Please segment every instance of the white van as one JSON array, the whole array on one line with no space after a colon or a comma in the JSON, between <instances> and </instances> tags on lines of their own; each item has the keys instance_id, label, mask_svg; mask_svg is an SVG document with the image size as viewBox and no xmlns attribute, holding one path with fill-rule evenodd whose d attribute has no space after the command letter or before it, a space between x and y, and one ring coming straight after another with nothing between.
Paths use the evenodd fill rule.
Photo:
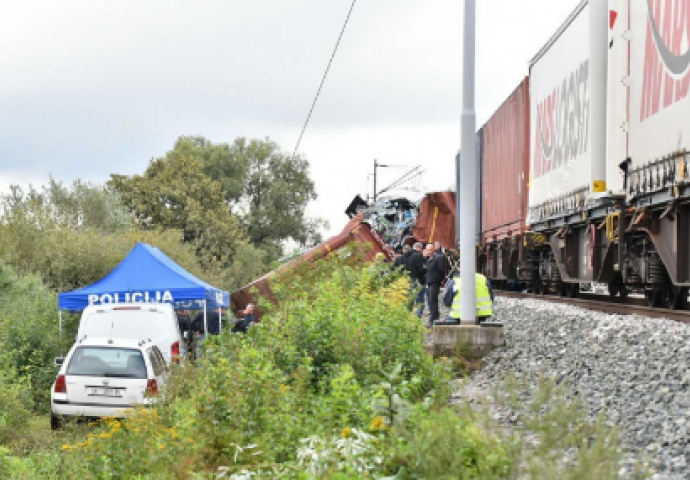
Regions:
<instances>
[{"instance_id":1,"label":"white van","mask_svg":"<svg viewBox=\"0 0 690 480\"><path fill-rule=\"evenodd\" d=\"M172 304L124 303L89 306L83 311L78 331L77 338L92 337L117 338L140 340L151 340L159 349L167 362L178 361L186 354L185 343L180 331L175 311Z\"/></svg>"}]
</instances>

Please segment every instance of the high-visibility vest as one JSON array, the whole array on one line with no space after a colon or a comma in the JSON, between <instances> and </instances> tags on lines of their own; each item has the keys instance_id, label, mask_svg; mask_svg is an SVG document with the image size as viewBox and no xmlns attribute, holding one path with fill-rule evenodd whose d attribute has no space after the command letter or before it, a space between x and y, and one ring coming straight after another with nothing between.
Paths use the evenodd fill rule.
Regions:
<instances>
[{"instance_id":1,"label":"high-visibility vest","mask_svg":"<svg viewBox=\"0 0 690 480\"><path fill-rule=\"evenodd\" d=\"M476 313L477 317L488 317L493 315L493 304L487 284L487 278L483 275L476 272L475 277L476 307ZM455 293L450 314L450 317L456 319L461 319L461 281L460 277L456 277L454 284L454 289Z\"/></svg>"}]
</instances>

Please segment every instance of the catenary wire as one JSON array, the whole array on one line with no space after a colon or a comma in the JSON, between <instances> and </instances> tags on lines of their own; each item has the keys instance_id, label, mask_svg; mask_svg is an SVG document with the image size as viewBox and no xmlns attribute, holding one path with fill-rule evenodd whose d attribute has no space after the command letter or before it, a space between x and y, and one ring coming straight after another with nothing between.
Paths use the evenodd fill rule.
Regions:
<instances>
[{"instance_id":1,"label":"catenary wire","mask_svg":"<svg viewBox=\"0 0 690 480\"><path fill-rule=\"evenodd\" d=\"M333 51L325 71L306 119L297 142L292 157L296 155L309 122L328 74L332 63L334 59L347 26L351 15L357 0L353 0Z\"/></svg>"}]
</instances>

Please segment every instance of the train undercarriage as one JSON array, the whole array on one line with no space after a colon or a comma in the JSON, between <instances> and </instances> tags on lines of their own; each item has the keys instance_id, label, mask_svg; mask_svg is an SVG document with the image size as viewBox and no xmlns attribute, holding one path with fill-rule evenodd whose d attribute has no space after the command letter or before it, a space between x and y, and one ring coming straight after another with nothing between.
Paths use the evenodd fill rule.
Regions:
<instances>
[{"instance_id":1,"label":"train undercarriage","mask_svg":"<svg viewBox=\"0 0 690 480\"><path fill-rule=\"evenodd\" d=\"M532 225L530 231L514 237L484 244L480 248L478 267L498 289L528 290L537 294L553 294L573 298L578 297L582 289L593 284L606 284L611 297L626 297L631 294L643 295L648 306L672 309L688 309L688 295L690 287L690 186L676 185L652 189L637 195L627 204L623 198L606 198L590 208L575 208L563 215L557 215ZM653 175L640 170L634 178L651 178L653 183ZM633 182L631 189L640 187Z\"/></svg>"}]
</instances>

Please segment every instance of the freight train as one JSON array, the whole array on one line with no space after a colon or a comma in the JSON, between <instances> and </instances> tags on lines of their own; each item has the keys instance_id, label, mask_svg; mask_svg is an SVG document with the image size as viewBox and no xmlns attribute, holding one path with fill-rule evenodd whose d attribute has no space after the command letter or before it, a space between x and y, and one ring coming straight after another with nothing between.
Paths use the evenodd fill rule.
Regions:
<instances>
[{"instance_id":1,"label":"freight train","mask_svg":"<svg viewBox=\"0 0 690 480\"><path fill-rule=\"evenodd\" d=\"M686 308L690 278L690 167L688 156L690 142L690 0L584 0L530 62L529 74L480 130L481 186L481 220L477 267L500 288L517 282L535 293L577 297L583 284L606 283L611 297L625 297L631 292L643 293L649 305L677 309Z\"/></svg>"}]
</instances>

